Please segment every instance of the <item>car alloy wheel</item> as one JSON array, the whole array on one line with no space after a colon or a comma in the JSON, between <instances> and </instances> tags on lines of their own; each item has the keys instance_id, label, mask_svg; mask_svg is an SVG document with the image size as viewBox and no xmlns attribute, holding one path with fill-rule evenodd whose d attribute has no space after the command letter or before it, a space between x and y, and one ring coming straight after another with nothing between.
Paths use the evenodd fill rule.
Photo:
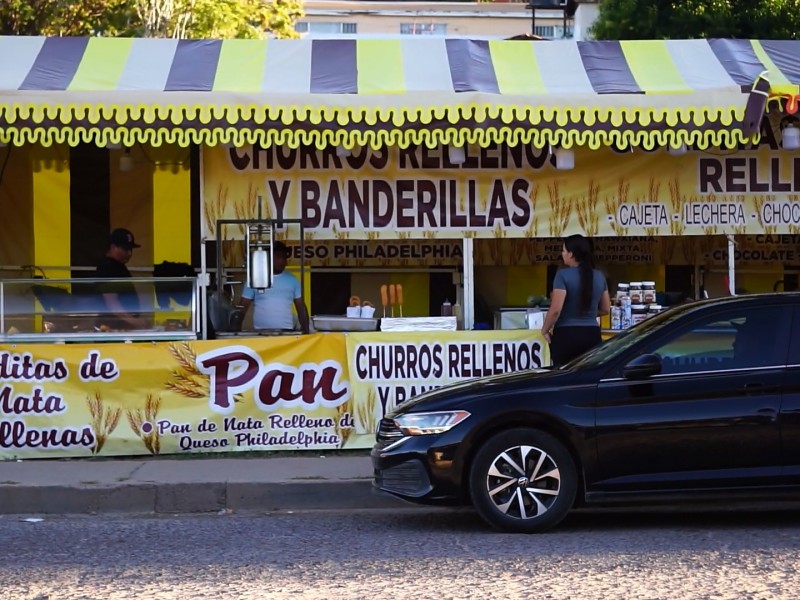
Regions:
<instances>
[{"instance_id":1,"label":"car alloy wheel","mask_svg":"<svg viewBox=\"0 0 800 600\"><path fill-rule=\"evenodd\" d=\"M561 521L571 507L575 497L577 486L576 471L571 457L562 444L546 433L534 430L516 429L500 433L489 440L478 451L473 462L469 480L471 496L476 509L483 518L492 525L505 531L535 532L544 531Z\"/></svg>"}]
</instances>

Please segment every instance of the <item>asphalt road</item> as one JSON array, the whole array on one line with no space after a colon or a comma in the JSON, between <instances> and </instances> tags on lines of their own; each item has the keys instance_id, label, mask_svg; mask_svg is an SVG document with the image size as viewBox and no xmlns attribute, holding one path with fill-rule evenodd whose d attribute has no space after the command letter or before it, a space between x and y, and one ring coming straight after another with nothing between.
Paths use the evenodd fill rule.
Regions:
<instances>
[{"instance_id":1,"label":"asphalt road","mask_svg":"<svg viewBox=\"0 0 800 600\"><path fill-rule=\"evenodd\" d=\"M800 588L800 511L685 513L654 512L620 513L597 512L572 514L554 533L532 536L493 533L473 513L410 509L401 511L228 514L185 517L62 517L29 523L19 516L0 516L0 599L208 598L221 599L454 599L563 598L686 599L797 598Z\"/></svg>"}]
</instances>

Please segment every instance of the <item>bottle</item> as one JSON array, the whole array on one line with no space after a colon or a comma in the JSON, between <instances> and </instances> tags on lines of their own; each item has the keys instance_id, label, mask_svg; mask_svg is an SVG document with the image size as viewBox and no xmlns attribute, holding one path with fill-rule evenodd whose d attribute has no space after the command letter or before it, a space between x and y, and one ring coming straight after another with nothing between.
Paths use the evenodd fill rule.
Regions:
<instances>
[{"instance_id":1,"label":"bottle","mask_svg":"<svg viewBox=\"0 0 800 600\"><path fill-rule=\"evenodd\" d=\"M642 281L642 304L654 304L656 300L655 282L649 281Z\"/></svg>"},{"instance_id":2,"label":"bottle","mask_svg":"<svg viewBox=\"0 0 800 600\"><path fill-rule=\"evenodd\" d=\"M611 330L622 330L622 316L623 312L620 300L612 306L611 311L611 315L610 319L611 323Z\"/></svg>"},{"instance_id":3,"label":"bottle","mask_svg":"<svg viewBox=\"0 0 800 600\"><path fill-rule=\"evenodd\" d=\"M632 321L632 325L635 325L646 319L648 314L647 307L643 304L632 304L631 307Z\"/></svg>"},{"instance_id":4,"label":"bottle","mask_svg":"<svg viewBox=\"0 0 800 600\"><path fill-rule=\"evenodd\" d=\"M623 296L624 297L629 296L629 283L619 283L617 287L617 292L616 296L617 300L621 300Z\"/></svg>"},{"instance_id":5,"label":"bottle","mask_svg":"<svg viewBox=\"0 0 800 600\"><path fill-rule=\"evenodd\" d=\"M452 316L452 305L449 300L450 299L446 299L444 303L442 304L441 309L441 316Z\"/></svg>"},{"instance_id":6,"label":"bottle","mask_svg":"<svg viewBox=\"0 0 800 600\"><path fill-rule=\"evenodd\" d=\"M642 304L642 282L634 282L630 282L629 293L632 304Z\"/></svg>"},{"instance_id":7,"label":"bottle","mask_svg":"<svg viewBox=\"0 0 800 600\"><path fill-rule=\"evenodd\" d=\"M631 302L630 297L627 296L622 298L622 316L621 320L622 324L622 329L627 329L632 325L632 321Z\"/></svg>"}]
</instances>

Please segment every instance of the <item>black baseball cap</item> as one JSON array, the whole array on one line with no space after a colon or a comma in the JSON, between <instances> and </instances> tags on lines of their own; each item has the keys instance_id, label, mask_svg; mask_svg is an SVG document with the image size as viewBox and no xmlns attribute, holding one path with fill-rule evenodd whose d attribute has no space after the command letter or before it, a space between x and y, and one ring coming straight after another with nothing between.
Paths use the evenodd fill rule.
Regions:
<instances>
[{"instance_id":1,"label":"black baseball cap","mask_svg":"<svg viewBox=\"0 0 800 600\"><path fill-rule=\"evenodd\" d=\"M130 231L123 228L117 228L111 232L109 239L109 244L118 246L130 250L141 247L140 245L135 243L134 234Z\"/></svg>"}]
</instances>

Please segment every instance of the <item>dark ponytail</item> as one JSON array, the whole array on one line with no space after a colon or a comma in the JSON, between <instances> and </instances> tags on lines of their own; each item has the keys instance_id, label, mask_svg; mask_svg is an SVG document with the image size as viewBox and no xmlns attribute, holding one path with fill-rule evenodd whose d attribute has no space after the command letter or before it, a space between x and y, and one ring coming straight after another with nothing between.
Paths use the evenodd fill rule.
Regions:
<instances>
[{"instance_id":1,"label":"dark ponytail","mask_svg":"<svg viewBox=\"0 0 800 600\"><path fill-rule=\"evenodd\" d=\"M580 272L580 304L582 313L587 313L591 311L592 307L593 287L594 279L592 255L592 246L589 239L579 234L574 234L562 240L567 251L571 253L578 264Z\"/></svg>"}]
</instances>

